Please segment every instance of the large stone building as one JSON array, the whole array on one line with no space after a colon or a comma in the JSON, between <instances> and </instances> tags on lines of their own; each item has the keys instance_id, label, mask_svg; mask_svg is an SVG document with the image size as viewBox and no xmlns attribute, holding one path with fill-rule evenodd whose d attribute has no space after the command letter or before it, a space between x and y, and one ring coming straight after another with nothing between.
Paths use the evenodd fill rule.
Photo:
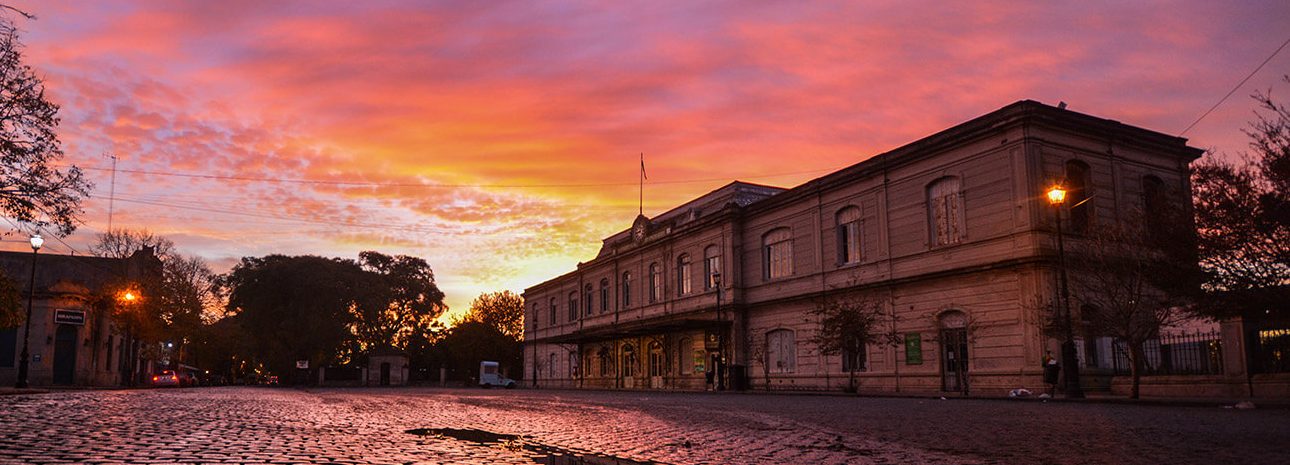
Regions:
<instances>
[{"instance_id":1,"label":"large stone building","mask_svg":"<svg viewBox=\"0 0 1290 465\"><path fill-rule=\"evenodd\" d=\"M150 249L122 259L41 253L36 257L34 295L29 339L29 382L31 386L118 386L130 378L129 371L141 369L138 363L128 363L131 353L123 330L111 316L115 291L139 282L146 274L159 272L160 263ZM0 279L7 279L21 295L19 299L25 313L31 281L33 252L0 252ZM17 379L25 325L20 320L16 328L0 328L0 385L13 386Z\"/></svg>"},{"instance_id":2,"label":"large stone building","mask_svg":"<svg viewBox=\"0 0 1290 465\"><path fill-rule=\"evenodd\" d=\"M860 389L1000 394L1018 386L1041 387L1041 357L1057 343L1042 332L1034 301L1054 298L1056 258L1053 211L1042 195L1057 180L1065 179L1072 195L1068 234L1129 217L1160 191L1189 197L1188 164L1202 153L1179 138L1030 101L1022 101L790 189L734 182L653 218L639 217L631 227L605 239L598 255L575 270L526 289L525 371L537 386L645 389L704 389L711 373L734 388L830 390L846 387L850 369L859 370ZM862 352L823 355L811 341L820 324L812 310L834 295L866 295L886 306L898 345L871 345Z\"/></svg>"}]
</instances>

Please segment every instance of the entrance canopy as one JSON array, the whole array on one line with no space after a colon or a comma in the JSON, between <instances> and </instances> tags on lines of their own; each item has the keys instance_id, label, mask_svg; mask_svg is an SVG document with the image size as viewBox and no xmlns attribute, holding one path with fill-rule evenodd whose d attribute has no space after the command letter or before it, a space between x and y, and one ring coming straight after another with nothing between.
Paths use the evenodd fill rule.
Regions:
<instances>
[{"instance_id":1,"label":"entrance canopy","mask_svg":"<svg viewBox=\"0 0 1290 465\"><path fill-rule=\"evenodd\" d=\"M714 319L695 319L691 314L689 318L670 316L610 324L583 329L570 333L541 339L538 341L557 344L566 343L587 343L663 333L697 330L704 330L728 327L733 323L729 320L718 321Z\"/></svg>"}]
</instances>

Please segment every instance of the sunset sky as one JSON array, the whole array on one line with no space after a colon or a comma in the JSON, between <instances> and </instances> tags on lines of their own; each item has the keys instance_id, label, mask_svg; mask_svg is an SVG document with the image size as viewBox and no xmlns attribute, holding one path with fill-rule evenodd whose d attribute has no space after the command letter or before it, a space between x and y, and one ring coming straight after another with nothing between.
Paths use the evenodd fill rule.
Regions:
<instances>
[{"instance_id":1,"label":"sunset sky","mask_svg":"<svg viewBox=\"0 0 1290 465\"><path fill-rule=\"evenodd\" d=\"M7 14L21 28L27 60L46 80L50 97L60 105L66 161L82 167L96 185L77 233L46 245L51 253L81 252L108 223L111 153L119 158L113 226L151 229L224 272L241 257L278 253L349 257L370 249L427 258L454 311L463 311L479 292L523 288L571 270L594 255L603 237L628 227L637 210L638 157L644 152L648 169L644 209L651 216L735 179L789 187L1022 99L1030 99L1177 135L1290 38L1290 1L1220 2L985 2L915 5L910 2L681 2L111 1L3 1L38 16L34 21ZM1249 93L1265 89L1290 102L1290 50L1283 50L1221 106L1185 135L1194 146L1231 154L1246 149L1241 127L1254 115ZM23 249L20 233L4 237L7 249Z\"/></svg>"}]
</instances>

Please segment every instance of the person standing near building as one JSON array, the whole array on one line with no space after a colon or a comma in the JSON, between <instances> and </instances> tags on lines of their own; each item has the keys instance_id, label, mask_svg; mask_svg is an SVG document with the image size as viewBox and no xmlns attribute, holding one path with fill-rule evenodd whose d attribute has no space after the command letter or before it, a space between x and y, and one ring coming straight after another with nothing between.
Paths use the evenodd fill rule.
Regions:
<instances>
[{"instance_id":1,"label":"person standing near building","mask_svg":"<svg viewBox=\"0 0 1290 465\"><path fill-rule=\"evenodd\" d=\"M1060 371L1060 366L1049 350L1042 359L1043 377L1044 384L1047 384L1049 396L1054 396L1057 383Z\"/></svg>"}]
</instances>

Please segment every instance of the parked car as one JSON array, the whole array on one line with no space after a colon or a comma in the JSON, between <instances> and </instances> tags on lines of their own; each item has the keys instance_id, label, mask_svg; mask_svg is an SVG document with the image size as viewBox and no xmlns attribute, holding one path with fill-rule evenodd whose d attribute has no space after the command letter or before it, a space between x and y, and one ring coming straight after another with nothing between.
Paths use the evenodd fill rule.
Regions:
<instances>
[{"instance_id":1,"label":"parked car","mask_svg":"<svg viewBox=\"0 0 1290 465\"><path fill-rule=\"evenodd\" d=\"M152 386L159 387L180 387L180 379L173 370L164 370L154 374L151 378Z\"/></svg>"},{"instance_id":2,"label":"parked car","mask_svg":"<svg viewBox=\"0 0 1290 465\"><path fill-rule=\"evenodd\" d=\"M490 361L481 361L480 368L479 386L486 388L490 388L496 386L511 389L515 388L518 384L513 380L502 376L499 372L499 366L498 362Z\"/></svg>"}]
</instances>

